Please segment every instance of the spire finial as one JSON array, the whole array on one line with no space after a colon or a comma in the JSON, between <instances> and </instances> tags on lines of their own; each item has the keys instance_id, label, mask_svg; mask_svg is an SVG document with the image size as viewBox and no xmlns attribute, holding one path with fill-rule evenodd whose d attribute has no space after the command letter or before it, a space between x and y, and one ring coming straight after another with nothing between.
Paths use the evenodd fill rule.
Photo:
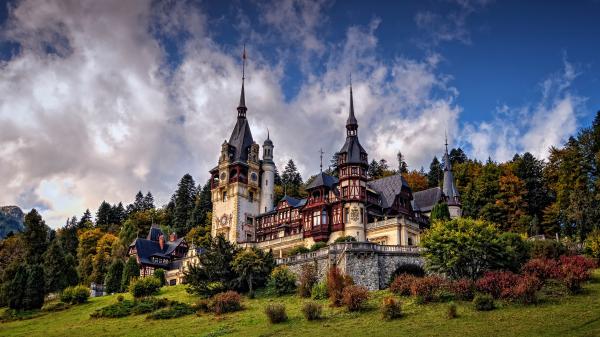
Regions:
<instances>
[{"instance_id":1,"label":"spire finial","mask_svg":"<svg viewBox=\"0 0 600 337\"><path fill-rule=\"evenodd\" d=\"M267 136L267 140L270 140L270 132L268 127L267 129L268 135Z\"/></svg>"},{"instance_id":2,"label":"spire finial","mask_svg":"<svg viewBox=\"0 0 600 337\"><path fill-rule=\"evenodd\" d=\"M239 104L237 109L238 111L238 118L245 118L246 116L246 111L247 109L245 105L245 94L244 87L245 75L245 71L246 55L245 42L244 44L242 58L242 83L240 99Z\"/></svg>"},{"instance_id":3,"label":"spire finial","mask_svg":"<svg viewBox=\"0 0 600 337\"><path fill-rule=\"evenodd\" d=\"M351 79L351 73L350 75L350 99L349 116L347 120L346 126L347 132L347 136L356 136L357 132L358 124L354 114L353 93Z\"/></svg>"},{"instance_id":4,"label":"spire finial","mask_svg":"<svg viewBox=\"0 0 600 337\"><path fill-rule=\"evenodd\" d=\"M320 154L320 171L322 174L323 170L323 157L324 151L323 153L322 147L319 152Z\"/></svg>"},{"instance_id":5,"label":"spire finial","mask_svg":"<svg viewBox=\"0 0 600 337\"><path fill-rule=\"evenodd\" d=\"M447 134L447 130L445 130L445 148L447 154L448 151L448 143Z\"/></svg>"}]
</instances>

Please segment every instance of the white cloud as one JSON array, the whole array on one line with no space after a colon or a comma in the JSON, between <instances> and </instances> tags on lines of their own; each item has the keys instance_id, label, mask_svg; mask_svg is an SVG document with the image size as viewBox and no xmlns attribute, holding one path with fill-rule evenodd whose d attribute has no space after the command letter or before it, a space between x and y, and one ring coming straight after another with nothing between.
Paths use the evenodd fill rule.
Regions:
<instances>
[{"instance_id":1,"label":"white cloud","mask_svg":"<svg viewBox=\"0 0 600 337\"><path fill-rule=\"evenodd\" d=\"M470 144L472 156L484 160L491 156L494 160L503 161L511 159L514 154L527 151L539 158L547 158L550 147L563 144L577 129L577 113L585 102L585 98L574 94L570 90L570 86L577 76L574 66L565 60L563 70L546 78L540 85L541 95L539 102L519 107L512 108L506 105L499 106L495 119L488 121L466 125L463 134L462 141Z\"/></svg>"}]
</instances>

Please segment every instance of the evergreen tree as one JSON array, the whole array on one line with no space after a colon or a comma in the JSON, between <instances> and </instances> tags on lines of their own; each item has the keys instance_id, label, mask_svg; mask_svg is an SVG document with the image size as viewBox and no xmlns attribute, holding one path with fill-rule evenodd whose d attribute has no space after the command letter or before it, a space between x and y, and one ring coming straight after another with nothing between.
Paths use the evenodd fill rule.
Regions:
<instances>
[{"instance_id":1,"label":"evergreen tree","mask_svg":"<svg viewBox=\"0 0 600 337\"><path fill-rule=\"evenodd\" d=\"M172 201L174 202L173 217L173 222L172 226L176 232L178 236L184 236L190 228L188 227L190 218L192 214L195 205L196 189L194 180L191 175L185 174L180 181L177 189L172 197Z\"/></svg>"},{"instance_id":2,"label":"evergreen tree","mask_svg":"<svg viewBox=\"0 0 600 337\"><path fill-rule=\"evenodd\" d=\"M449 158L452 165L453 166L464 163L468 160L468 158L462 149L459 147L460 148L452 149L449 153Z\"/></svg>"},{"instance_id":3,"label":"evergreen tree","mask_svg":"<svg viewBox=\"0 0 600 337\"><path fill-rule=\"evenodd\" d=\"M247 249L241 251L237 254L232 262L232 267L238 276L237 280L239 284L245 283L248 287L250 297L254 297L254 288L262 274L264 274L266 270L265 262L263 258L261 258L262 252L255 248Z\"/></svg>"},{"instance_id":4,"label":"evergreen tree","mask_svg":"<svg viewBox=\"0 0 600 337\"><path fill-rule=\"evenodd\" d=\"M72 255L68 253L65 256L65 262L64 277L67 282L67 286L74 286L78 284L79 283L79 279L77 271L77 263L73 255Z\"/></svg>"},{"instance_id":5,"label":"evergreen tree","mask_svg":"<svg viewBox=\"0 0 600 337\"><path fill-rule=\"evenodd\" d=\"M93 227L92 218L92 217L91 213L89 209L86 209L86 210L79 221L77 225L77 229L88 229Z\"/></svg>"},{"instance_id":6,"label":"evergreen tree","mask_svg":"<svg viewBox=\"0 0 600 337\"><path fill-rule=\"evenodd\" d=\"M286 165L284 172L281 177L282 183L285 189L285 191L288 196L299 197L301 196L301 188L303 184L303 181L301 176L297 169L296 165L291 158Z\"/></svg>"},{"instance_id":7,"label":"evergreen tree","mask_svg":"<svg viewBox=\"0 0 600 337\"><path fill-rule=\"evenodd\" d=\"M428 176L428 179L429 187L439 187L443 176L443 169L442 165L439 161L435 155L430 165Z\"/></svg>"},{"instance_id":8,"label":"evergreen tree","mask_svg":"<svg viewBox=\"0 0 600 337\"><path fill-rule=\"evenodd\" d=\"M14 276L7 285L3 286L3 290L4 296L8 305L11 309L15 309L19 310L24 308L24 301L26 294L26 289L28 278L28 269L26 264L19 264L14 272Z\"/></svg>"},{"instance_id":9,"label":"evergreen tree","mask_svg":"<svg viewBox=\"0 0 600 337\"><path fill-rule=\"evenodd\" d=\"M146 210L150 210L155 208L154 203L154 199L152 194L149 190L143 200L143 209Z\"/></svg>"},{"instance_id":10,"label":"evergreen tree","mask_svg":"<svg viewBox=\"0 0 600 337\"><path fill-rule=\"evenodd\" d=\"M33 264L40 263L42 255L45 251L48 243L48 228L45 224L40 214L33 208L25 217L24 224L25 228L22 234L26 248L27 253L26 258L28 263Z\"/></svg>"},{"instance_id":11,"label":"evergreen tree","mask_svg":"<svg viewBox=\"0 0 600 337\"><path fill-rule=\"evenodd\" d=\"M112 217L112 208L110 204L105 201L103 201L99 207L97 212L96 213L96 227L101 229L102 231L107 232L111 223Z\"/></svg>"},{"instance_id":12,"label":"evergreen tree","mask_svg":"<svg viewBox=\"0 0 600 337\"><path fill-rule=\"evenodd\" d=\"M129 287L129 285L132 279L139 277L140 271L138 264L135 257L130 256L127 261L123 269L121 284L121 289L125 292Z\"/></svg>"},{"instance_id":13,"label":"evergreen tree","mask_svg":"<svg viewBox=\"0 0 600 337\"><path fill-rule=\"evenodd\" d=\"M111 264L106 275L104 283L105 287L107 293L116 293L123 292L122 285L123 274L124 264L121 259L115 259Z\"/></svg>"},{"instance_id":14,"label":"evergreen tree","mask_svg":"<svg viewBox=\"0 0 600 337\"><path fill-rule=\"evenodd\" d=\"M544 209L548 206L551 201L548 189L543 176L544 162L535 158L531 153L527 152L521 156L517 155L512 159L515 165L514 174L525 183L526 195L525 193L524 199L528 206L528 213L533 216L542 217Z\"/></svg>"},{"instance_id":15,"label":"evergreen tree","mask_svg":"<svg viewBox=\"0 0 600 337\"><path fill-rule=\"evenodd\" d=\"M408 172L408 166L406 162L404 157L401 152L398 152L398 165L399 163L398 173L403 174L409 173Z\"/></svg>"},{"instance_id":16,"label":"evergreen tree","mask_svg":"<svg viewBox=\"0 0 600 337\"><path fill-rule=\"evenodd\" d=\"M74 216L69 220L68 218L66 225L58 230L57 235L57 239L60 243L65 253L69 253L75 256L78 244L77 231L77 220Z\"/></svg>"},{"instance_id":17,"label":"evergreen tree","mask_svg":"<svg viewBox=\"0 0 600 337\"><path fill-rule=\"evenodd\" d=\"M190 223L188 224L188 228L191 228L199 226L210 226L211 219L208 219L207 216L212 210L210 180L208 180L201 189L199 186L197 190L198 191L195 200L195 204L190 219Z\"/></svg>"},{"instance_id":18,"label":"evergreen tree","mask_svg":"<svg viewBox=\"0 0 600 337\"><path fill-rule=\"evenodd\" d=\"M65 255L61 245L58 240L53 240L43 257L44 265L43 264L44 271L46 291L51 293L59 291L69 286L69 282L67 272L67 268L74 268L74 266L68 266L66 262Z\"/></svg>"},{"instance_id":19,"label":"evergreen tree","mask_svg":"<svg viewBox=\"0 0 600 337\"><path fill-rule=\"evenodd\" d=\"M382 176L382 171L377 161L373 159L370 163L367 170L367 174L370 179L376 179Z\"/></svg>"},{"instance_id":20,"label":"evergreen tree","mask_svg":"<svg viewBox=\"0 0 600 337\"><path fill-rule=\"evenodd\" d=\"M432 208L430 218L432 222L435 221L439 220L444 221L450 220L450 214L448 206L446 203L438 203Z\"/></svg>"},{"instance_id":21,"label":"evergreen tree","mask_svg":"<svg viewBox=\"0 0 600 337\"><path fill-rule=\"evenodd\" d=\"M44 283L40 281L44 280L44 270L40 264L33 264L28 267L27 276L27 281L25 285L25 292L23 302L23 309L38 309L43 306L45 294Z\"/></svg>"},{"instance_id":22,"label":"evergreen tree","mask_svg":"<svg viewBox=\"0 0 600 337\"><path fill-rule=\"evenodd\" d=\"M338 152L337 152L335 153L334 153L330 161L330 163L329 168L325 172L333 176L337 177L339 176L338 163Z\"/></svg>"},{"instance_id":23,"label":"evergreen tree","mask_svg":"<svg viewBox=\"0 0 600 337\"><path fill-rule=\"evenodd\" d=\"M116 205L112 206L111 213L111 218L110 223L113 224L118 225L116 226L120 227L124 221L126 217L126 211L121 201Z\"/></svg>"}]
</instances>

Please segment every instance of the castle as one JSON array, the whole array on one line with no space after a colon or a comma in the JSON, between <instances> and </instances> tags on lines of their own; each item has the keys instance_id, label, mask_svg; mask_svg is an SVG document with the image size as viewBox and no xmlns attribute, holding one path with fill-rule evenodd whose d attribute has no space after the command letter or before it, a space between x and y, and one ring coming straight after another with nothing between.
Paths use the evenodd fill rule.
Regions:
<instances>
[{"instance_id":1,"label":"castle","mask_svg":"<svg viewBox=\"0 0 600 337\"><path fill-rule=\"evenodd\" d=\"M352 88L350 84L349 113L346 124L346 140L337 155L338 178L320 171L306 187L308 195L304 200L286 196L274 203L274 183L275 179L274 144L268 135L262 146L262 159L259 158L260 147L253 139L247 116L244 88L244 77L242 77L241 95L237 109L237 121L228 141L223 142L217 166L211 170L212 227L211 232L213 237L220 234L230 241L247 246L252 246L272 251L280 257L286 256L289 251L300 246L309 247L318 242L331 244L340 237L353 237L356 241L397 246L418 246L422 229L428 225L431 209L439 202L447 202L452 217L461 216L460 198L454 183L447 147L444 156L444 179L442 188L437 187L413 193L401 174L370 181L367 175L368 154L359 141L358 132L358 122L355 116Z\"/></svg>"}]
</instances>

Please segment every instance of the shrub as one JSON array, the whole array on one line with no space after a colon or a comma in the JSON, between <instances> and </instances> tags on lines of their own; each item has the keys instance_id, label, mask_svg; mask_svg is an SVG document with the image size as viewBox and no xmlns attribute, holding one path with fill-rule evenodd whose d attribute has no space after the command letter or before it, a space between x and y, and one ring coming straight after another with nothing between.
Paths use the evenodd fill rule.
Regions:
<instances>
[{"instance_id":1,"label":"shrub","mask_svg":"<svg viewBox=\"0 0 600 337\"><path fill-rule=\"evenodd\" d=\"M476 284L477 290L484 293L489 294L496 299L501 298L505 298L510 297L512 289L517 283L519 279L519 276L511 272L503 271L498 271L496 272L489 272L484 275L481 279L477 280Z\"/></svg>"},{"instance_id":2,"label":"shrub","mask_svg":"<svg viewBox=\"0 0 600 337\"><path fill-rule=\"evenodd\" d=\"M209 312L210 310L210 300L206 299L200 299L195 303L194 308L194 309L200 312Z\"/></svg>"},{"instance_id":3,"label":"shrub","mask_svg":"<svg viewBox=\"0 0 600 337\"><path fill-rule=\"evenodd\" d=\"M159 280L160 281L160 285L163 286L166 284L165 272L163 269L159 268L154 270L153 276Z\"/></svg>"},{"instance_id":4,"label":"shrub","mask_svg":"<svg viewBox=\"0 0 600 337\"><path fill-rule=\"evenodd\" d=\"M401 274L396 276L390 285L389 290L393 293L399 295L406 296L411 294L411 288L413 284L418 278L414 276L409 274Z\"/></svg>"},{"instance_id":5,"label":"shrub","mask_svg":"<svg viewBox=\"0 0 600 337\"><path fill-rule=\"evenodd\" d=\"M275 268L271 273L269 281L268 286L274 293L278 295L289 294L294 292L296 288L296 278L294 274L289 270L287 266L279 266Z\"/></svg>"},{"instance_id":6,"label":"shrub","mask_svg":"<svg viewBox=\"0 0 600 337\"><path fill-rule=\"evenodd\" d=\"M140 298L155 295L160 291L161 285L160 280L152 276L141 278L131 282L129 290L131 294L132 294L134 298Z\"/></svg>"},{"instance_id":7,"label":"shrub","mask_svg":"<svg viewBox=\"0 0 600 337\"><path fill-rule=\"evenodd\" d=\"M383 299L380 311L382 315L383 319L388 320L399 318L402 316L401 303L391 296L388 296Z\"/></svg>"},{"instance_id":8,"label":"shrub","mask_svg":"<svg viewBox=\"0 0 600 337\"><path fill-rule=\"evenodd\" d=\"M411 294L417 297L419 302L426 303L438 300L440 299L440 294L446 285L446 281L442 278L438 276L427 276L427 277L415 279L411 286Z\"/></svg>"},{"instance_id":9,"label":"shrub","mask_svg":"<svg viewBox=\"0 0 600 337\"><path fill-rule=\"evenodd\" d=\"M553 240L535 240L530 242L530 254L531 258L553 259L557 259L565 253L565 247L560 242Z\"/></svg>"},{"instance_id":10,"label":"shrub","mask_svg":"<svg viewBox=\"0 0 600 337\"><path fill-rule=\"evenodd\" d=\"M299 280L298 293L300 297L307 298L311 297L311 291L313 287L318 281L317 275L317 271L315 265L307 264L302 266Z\"/></svg>"},{"instance_id":11,"label":"shrub","mask_svg":"<svg viewBox=\"0 0 600 337\"><path fill-rule=\"evenodd\" d=\"M447 310L447 318L449 319L453 319L457 317L458 317L457 310L457 305L453 302L452 302L448 305Z\"/></svg>"},{"instance_id":12,"label":"shrub","mask_svg":"<svg viewBox=\"0 0 600 337\"><path fill-rule=\"evenodd\" d=\"M536 292L541 288L542 283L537 277L529 275L519 276L517 283L510 291L508 296L510 300L518 301L524 304L529 304L537 302Z\"/></svg>"},{"instance_id":13,"label":"shrub","mask_svg":"<svg viewBox=\"0 0 600 337\"><path fill-rule=\"evenodd\" d=\"M578 293L581 289L581 285L590 278L591 274L590 270L595 267L595 262L582 256L561 256L560 261L559 277L562 282L571 293Z\"/></svg>"},{"instance_id":14,"label":"shrub","mask_svg":"<svg viewBox=\"0 0 600 337\"><path fill-rule=\"evenodd\" d=\"M290 257L291 256L298 255L298 254L302 254L310 252L311 251L307 248L303 246L299 246L294 248L289 252Z\"/></svg>"},{"instance_id":15,"label":"shrub","mask_svg":"<svg viewBox=\"0 0 600 337\"><path fill-rule=\"evenodd\" d=\"M237 292L233 291L227 291L227 292L216 294L212 299L210 303L210 310L216 314L220 314L224 313L233 312L241 310L241 296Z\"/></svg>"},{"instance_id":16,"label":"shrub","mask_svg":"<svg viewBox=\"0 0 600 337\"><path fill-rule=\"evenodd\" d=\"M194 313L194 309L189 305L184 303L178 302L172 302L168 308L161 309L154 312L150 314L145 318L150 319L168 319L175 318L187 315Z\"/></svg>"},{"instance_id":17,"label":"shrub","mask_svg":"<svg viewBox=\"0 0 600 337\"><path fill-rule=\"evenodd\" d=\"M274 303L272 304L268 304L265 308L264 310L269 320L272 324L275 324L283 322L287 320L287 316L285 306L282 304L278 303Z\"/></svg>"},{"instance_id":18,"label":"shrub","mask_svg":"<svg viewBox=\"0 0 600 337\"><path fill-rule=\"evenodd\" d=\"M314 285L313 286L311 290L311 295L312 299L319 300L323 300L328 298L329 297L327 283L325 282L319 282Z\"/></svg>"},{"instance_id":19,"label":"shrub","mask_svg":"<svg viewBox=\"0 0 600 337\"><path fill-rule=\"evenodd\" d=\"M343 236L338 238L333 242L335 243L352 242L356 242L356 238L355 238L352 236Z\"/></svg>"},{"instance_id":20,"label":"shrub","mask_svg":"<svg viewBox=\"0 0 600 337\"><path fill-rule=\"evenodd\" d=\"M369 293L367 288L363 286L353 285L349 285L344 288L342 294L342 301L349 311L357 311L362 309L369 297Z\"/></svg>"},{"instance_id":21,"label":"shrub","mask_svg":"<svg viewBox=\"0 0 600 337\"><path fill-rule=\"evenodd\" d=\"M558 277L560 273L560 270L558 261L552 259L542 258L536 258L528 261L522 268L523 274L533 276L544 282L549 279Z\"/></svg>"},{"instance_id":22,"label":"shrub","mask_svg":"<svg viewBox=\"0 0 600 337\"><path fill-rule=\"evenodd\" d=\"M448 286L449 290L453 295L455 299L468 301L472 300L474 296L475 286L471 280L465 278L456 280L450 282Z\"/></svg>"},{"instance_id":23,"label":"shrub","mask_svg":"<svg viewBox=\"0 0 600 337\"><path fill-rule=\"evenodd\" d=\"M124 296L122 295L118 295L117 297L117 301L120 302L122 302L124 300Z\"/></svg>"},{"instance_id":24,"label":"shrub","mask_svg":"<svg viewBox=\"0 0 600 337\"><path fill-rule=\"evenodd\" d=\"M589 256L596 259L600 259L600 229L596 229L589 234L584 242L584 252Z\"/></svg>"},{"instance_id":25,"label":"shrub","mask_svg":"<svg viewBox=\"0 0 600 337\"><path fill-rule=\"evenodd\" d=\"M146 298L141 300L134 302L134 306L131 311L135 315L143 314L152 312L165 307L169 305L169 301L164 298L159 299L153 298Z\"/></svg>"},{"instance_id":26,"label":"shrub","mask_svg":"<svg viewBox=\"0 0 600 337\"><path fill-rule=\"evenodd\" d=\"M489 311L494 309L495 308L493 296L486 294L479 294L474 297L473 302L476 311Z\"/></svg>"},{"instance_id":27,"label":"shrub","mask_svg":"<svg viewBox=\"0 0 600 337\"><path fill-rule=\"evenodd\" d=\"M348 286L353 284L353 280L350 276L342 274L340 270L334 266L329 269L327 280L327 290L329 297L332 306L338 306L338 307L342 305L343 293L344 288Z\"/></svg>"},{"instance_id":28,"label":"shrub","mask_svg":"<svg viewBox=\"0 0 600 337\"><path fill-rule=\"evenodd\" d=\"M124 300L124 301L113 304L102 308L97 310L90 315L90 317L95 318L105 317L106 318L114 318L123 317L131 315L133 309L135 305L134 301Z\"/></svg>"},{"instance_id":29,"label":"shrub","mask_svg":"<svg viewBox=\"0 0 600 337\"><path fill-rule=\"evenodd\" d=\"M67 303L63 302L56 302L52 303L49 303L44 305L41 309L42 311L49 312L55 312L64 310L69 308L71 306Z\"/></svg>"},{"instance_id":30,"label":"shrub","mask_svg":"<svg viewBox=\"0 0 600 337\"><path fill-rule=\"evenodd\" d=\"M87 287L80 285L72 287L68 287L64 289L60 296L60 300L63 302L73 304L79 304L87 302L90 295L90 291Z\"/></svg>"},{"instance_id":31,"label":"shrub","mask_svg":"<svg viewBox=\"0 0 600 337\"><path fill-rule=\"evenodd\" d=\"M301 309L302 312L305 318L309 321L311 321L321 319L322 311L322 305L319 303L313 301L309 301L305 303L304 303Z\"/></svg>"},{"instance_id":32,"label":"shrub","mask_svg":"<svg viewBox=\"0 0 600 337\"><path fill-rule=\"evenodd\" d=\"M317 242L311 246L309 250L312 252L315 251L319 250L319 249L327 247L327 244L324 242Z\"/></svg>"}]
</instances>

